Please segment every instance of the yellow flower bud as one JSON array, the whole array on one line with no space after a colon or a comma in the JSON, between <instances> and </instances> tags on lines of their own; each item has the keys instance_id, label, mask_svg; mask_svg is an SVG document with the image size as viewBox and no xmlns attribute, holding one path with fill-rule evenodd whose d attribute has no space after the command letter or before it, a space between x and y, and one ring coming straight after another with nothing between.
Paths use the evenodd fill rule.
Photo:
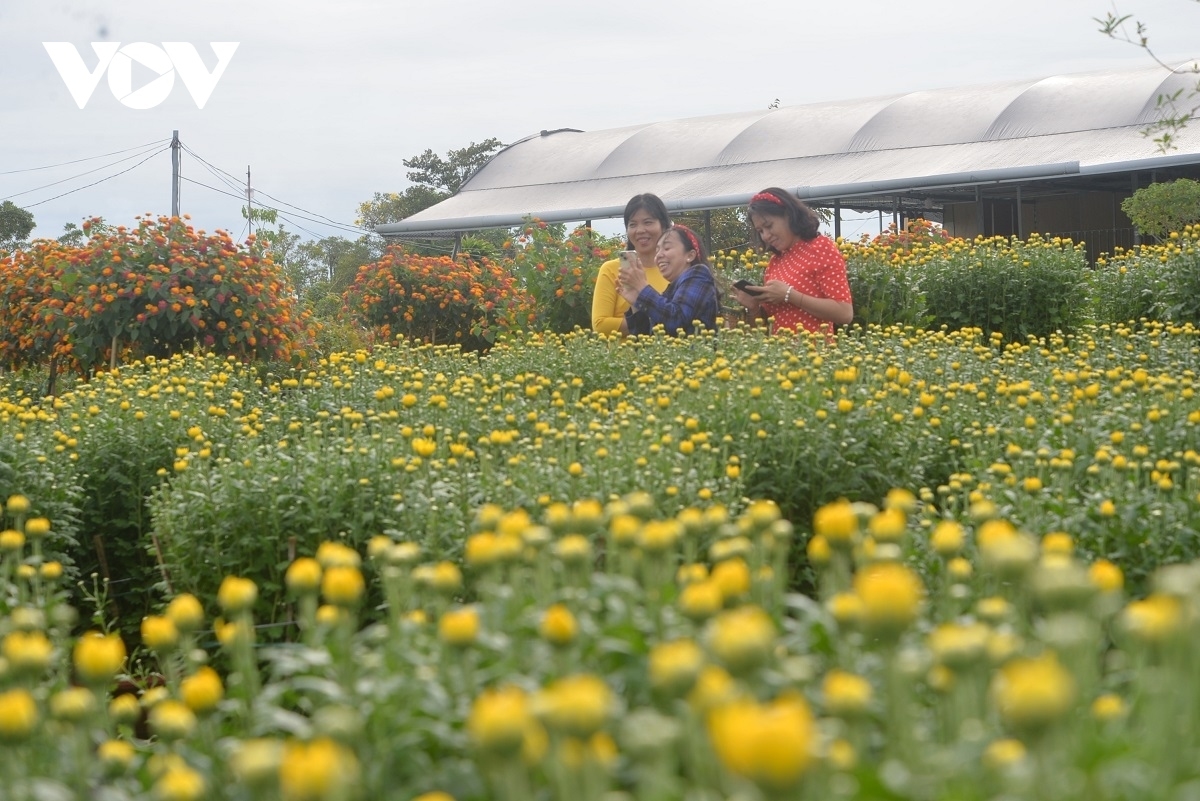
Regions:
<instances>
[{"instance_id":1,"label":"yellow flower bud","mask_svg":"<svg viewBox=\"0 0 1200 801\"><path fill-rule=\"evenodd\" d=\"M578 674L560 679L543 689L534 697L533 712L550 728L563 734L578 737L589 737L605 725L613 710L616 698L603 679L590 674Z\"/></svg>"},{"instance_id":2,"label":"yellow flower bud","mask_svg":"<svg viewBox=\"0 0 1200 801\"><path fill-rule=\"evenodd\" d=\"M749 567L742 558L732 558L721 562L713 567L710 580L720 589L723 601L726 604L743 596L750 591L751 583L751 575Z\"/></svg>"},{"instance_id":3,"label":"yellow flower bud","mask_svg":"<svg viewBox=\"0 0 1200 801\"><path fill-rule=\"evenodd\" d=\"M97 757L107 768L123 770L131 765L136 755L136 751L132 744L123 740L110 739L103 742L97 747Z\"/></svg>"},{"instance_id":4,"label":"yellow flower bud","mask_svg":"<svg viewBox=\"0 0 1200 801\"><path fill-rule=\"evenodd\" d=\"M847 551L857 541L859 529L858 517L850 501L843 499L819 508L814 515L814 534L822 536L834 548Z\"/></svg>"},{"instance_id":5,"label":"yellow flower bud","mask_svg":"<svg viewBox=\"0 0 1200 801\"><path fill-rule=\"evenodd\" d=\"M22 532L12 529L8 529L0 532L0 552L4 552L9 553L19 551L24 547L26 540L25 536Z\"/></svg>"},{"instance_id":6,"label":"yellow flower bud","mask_svg":"<svg viewBox=\"0 0 1200 801\"><path fill-rule=\"evenodd\" d=\"M963 527L958 522L951 520L942 520L934 528L930 537L930 545L936 553L944 558L951 558L960 552L964 543L964 536Z\"/></svg>"},{"instance_id":7,"label":"yellow flower bud","mask_svg":"<svg viewBox=\"0 0 1200 801\"><path fill-rule=\"evenodd\" d=\"M924 588L918 576L908 566L893 562L878 562L867 566L855 575L853 583L855 593L862 602L862 622L867 629L884 636L892 636L907 627L915 620L924 597Z\"/></svg>"},{"instance_id":8,"label":"yellow flower bud","mask_svg":"<svg viewBox=\"0 0 1200 801\"><path fill-rule=\"evenodd\" d=\"M173 598L165 610L165 616L173 622L175 626L180 632L189 633L197 630L203 625L204 619L203 607L195 596L188 593L183 593Z\"/></svg>"},{"instance_id":9,"label":"yellow flower bud","mask_svg":"<svg viewBox=\"0 0 1200 801\"><path fill-rule=\"evenodd\" d=\"M1101 722L1107 722L1123 717L1126 711L1126 705L1122 698L1115 694L1109 693L1096 697L1091 706L1091 713L1093 718Z\"/></svg>"},{"instance_id":10,"label":"yellow flower bud","mask_svg":"<svg viewBox=\"0 0 1200 801\"><path fill-rule=\"evenodd\" d=\"M49 667L54 646L42 631L11 631L4 639L0 652L7 661L10 669L20 673L41 673Z\"/></svg>"},{"instance_id":11,"label":"yellow flower bud","mask_svg":"<svg viewBox=\"0 0 1200 801\"><path fill-rule=\"evenodd\" d=\"M704 663L704 653L698 644L689 638L656 644L651 650L649 656L649 674L651 686L660 691L673 695L680 695L689 691L695 682Z\"/></svg>"},{"instance_id":12,"label":"yellow flower bud","mask_svg":"<svg viewBox=\"0 0 1200 801\"><path fill-rule=\"evenodd\" d=\"M738 673L753 669L765 663L771 652L776 634L774 622L764 610L756 606L744 606L721 613L709 623L708 642L715 655L731 672Z\"/></svg>"},{"instance_id":13,"label":"yellow flower bud","mask_svg":"<svg viewBox=\"0 0 1200 801\"><path fill-rule=\"evenodd\" d=\"M200 666L194 674L186 677L180 683L179 693L185 705L195 713L205 713L215 709L224 696L224 688L220 677L215 670L207 666Z\"/></svg>"},{"instance_id":14,"label":"yellow flower bud","mask_svg":"<svg viewBox=\"0 0 1200 801\"><path fill-rule=\"evenodd\" d=\"M152 730L164 739L173 740L184 739L190 736L196 727L196 717L190 708L182 702L174 699L166 699L152 707L149 714L149 722Z\"/></svg>"},{"instance_id":15,"label":"yellow flower bud","mask_svg":"<svg viewBox=\"0 0 1200 801\"><path fill-rule=\"evenodd\" d=\"M72 722L79 722L94 712L97 707L97 700L95 695L90 689L83 687L73 687L58 692L51 696L49 703L51 715L57 719Z\"/></svg>"},{"instance_id":16,"label":"yellow flower bud","mask_svg":"<svg viewBox=\"0 0 1200 801\"><path fill-rule=\"evenodd\" d=\"M680 608L684 615L694 620L704 620L716 613L723 607L724 597L720 587L711 578L689 584L682 589L678 601Z\"/></svg>"},{"instance_id":17,"label":"yellow flower bud","mask_svg":"<svg viewBox=\"0 0 1200 801\"><path fill-rule=\"evenodd\" d=\"M322 567L327 569L334 566L345 566L359 568L362 561L361 556L351 547L342 543L334 541L324 541L318 547L315 558Z\"/></svg>"},{"instance_id":18,"label":"yellow flower bud","mask_svg":"<svg viewBox=\"0 0 1200 801\"><path fill-rule=\"evenodd\" d=\"M31 734L37 725L39 717L37 705L32 695L24 689L13 689L0 694L0 742L11 743L23 740Z\"/></svg>"},{"instance_id":19,"label":"yellow flower bud","mask_svg":"<svg viewBox=\"0 0 1200 801\"><path fill-rule=\"evenodd\" d=\"M313 557L301 557L294 560L289 566L285 574L285 583L289 591L298 595L305 595L314 594L320 589L323 572L320 563Z\"/></svg>"},{"instance_id":20,"label":"yellow flower bud","mask_svg":"<svg viewBox=\"0 0 1200 801\"><path fill-rule=\"evenodd\" d=\"M523 689L509 686L494 690L485 690L473 703L467 722L467 731L474 743L487 754L503 757L512 755L522 748L526 731L532 719L528 697Z\"/></svg>"},{"instance_id":21,"label":"yellow flower bud","mask_svg":"<svg viewBox=\"0 0 1200 801\"><path fill-rule=\"evenodd\" d=\"M464 607L459 609L449 610L443 613L438 622L438 633L441 640L450 646L461 647L473 644L478 637L480 626L478 611L472 607Z\"/></svg>"},{"instance_id":22,"label":"yellow flower bud","mask_svg":"<svg viewBox=\"0 0 1200 801\"><path fill-rule=\"evenodd\" d=\"M539 626L539 635L553 645L560 647L564 647L571 644L576 638L578 631L578 624L574 616L564 604L555 604L547 609L543 616Z\"/></svg>"},{"instance_id":23,"label":"yellow flower bud","mask_svg":"<svg viewBox=\"0 0 1200 801\"><path fill-rule=\"evenodd\" d=\"M868 532L877 542L896 542L903 538L907 525L907 516L903 510L898 508L889 508L876 513L868 523Z\"/></svg>"},{"instance_id":24,"label":"yellow flower bud","mask_svg":"<svg viewBox=\"0 0 1200 801\"><path fill-rule=\"evenodd\" d=\"M179 641L179 630L170 618L163 616L148 616L142 619L140 630L143 642L150 650L160 653L166 653L175 649Z\"/></svg>"},{"instance_id":25,"label":"yellow flower bud","mask_svg":"<svg viewBox=\"0 0 1200 801\"><path fill-rule=\"evenodd\" d=\"M1014 659L1002 666L993 681L991 691L994 702L1004 722L1015 731L1035 731L1044 728L1067 713L1075 699L1075 682L1071 675L1058 661L1053 652L1045 652L1040 657Z\"/></svg>"},{"instance_id":26,"label":"yellow flower bud","mask_svg":"<svg viewBox=\"0 0 1200 801\"><path fill-rule=\"evenodd\" d=\"M218 590L218 603L227 615L250 610L257 601L258 591L256 584L250 579L233 576L225 576Z\"/></svg>"},{"instance_id":27,"label":"yellow flower bud","mask_svg":"<svg viewBox=\"0 0 1200 801\"><path fill-rule=\"evenodd\" d=\"M984 764L994 770L1003 770L1010 767L1023 760L1026 755L1026 749L1019 739L1002 739L990 743L983 755Z\"/></svg>"},{"instance_id":28,"label":"yellow flower bud","mask_svg":"<svg viewBox=\"0 0 1200 801\"><path fill-rule=\"evenodd\" d=\"M835 669L827 673L822 684L822 695L826 709L832 714L842 716L854 716L864 713L869 705L872 697L872 688L869 681L861 676Z\"/></svg>"},{"instance_id":29,"label":"yellow flower bud","mask_svg":"<svg viewBox=\"0 0 1200 801\"><path fill-rule=\"evenodd\" d=\"M752 780L769 793L777 794L795 787L812 761L812 751L817 738L816 726L806 703L797 694L763 705L748 700L730 703L713 711L708 720L709 735L718 758L727 769L734 773Z\"/></svg>"},{"instance_id":30,"label":"yellow flower bud","mask_svg":"<svg viewBox=\"0 0 1200 801\"><path fill-rule=\"evenodd\" d=\"M94 631L83 634L76 643L73 655L73 661L77 675L82 682L91 685L106 684L121 670L124 665L127 653L124 643L117 634L107 635Z\"/></svg>"},{"instance_id":31,"label":"yellow flower bud","mask_svg":"<svg viewBox=\"0 0 1200 801\"><path fill-rule=\"evenodd\" d=\"M184 764L174 764L166 769L154 784L154 795L160 801L199 801L205 797L207 790L207 785L203 775Z\"/></svg>"},{"instance_id":32,"label":"yellow flower bud","mask_svg":"<svg viewBox=\"0 0 1200 801\"><path fill-rule=\"evenodd\" d=\"M359 569L353 566L335 565L325 570L321 583L322 594L327 602L343 608L354 607L360 602L365 591L365 581Z\"/></svg>"},{"instance_id":33,"label":"yellow flower bud","mask_svg":"<svg viewBox=\"0 0 1200 801\"><path fill-rule=\"evenodd\" d=\"M1122 570L1115 564L1105 559L1100 559L1093 563L1088 570L1088 577L1101 593L1111 593L1121 591L1124 579Z\"/></svg>"},{"instance_id":34,"label":"yellow flower bud","mask_svg":"<svg viewBox=\"0 0 1200 801\"><path fill-rule=\"evenodd\" d=\"M141 712L141 705L136 695L132 693L125 693L115 696L109 703L108 708L109 717L115 722L121 724L131 724L139 719Z\"/></svg>"},{"instance_id":35,"label":"yellow flower bud","mask_svg":"<svg viewBox=\"0 0 1200 801\"><path fill-rule=\"evenodd\" d=\"M273 782L277 777L283 753L283 743L278 740L266 738L256 738L240 742L230 759L230 767L238 782L253 788L262 788Z\"/></svg>"}]
</instances>

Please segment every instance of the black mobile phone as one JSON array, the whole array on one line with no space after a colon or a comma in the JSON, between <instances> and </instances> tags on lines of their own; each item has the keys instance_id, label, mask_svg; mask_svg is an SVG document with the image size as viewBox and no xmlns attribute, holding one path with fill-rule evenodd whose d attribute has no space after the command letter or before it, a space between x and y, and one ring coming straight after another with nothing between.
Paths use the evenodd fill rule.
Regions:
<instances>
[{"instance_id":1,"label":"black mobile phone","mask_svg":"<svg viewBox=\"0 0 1200 801\"><path fill-rule=\"evenodd\" d=\"M761 285L753 285L744 280L740 280L731 285L735 288L751 295L759 294L763 288Z\"/></svg>"}]
</instances>

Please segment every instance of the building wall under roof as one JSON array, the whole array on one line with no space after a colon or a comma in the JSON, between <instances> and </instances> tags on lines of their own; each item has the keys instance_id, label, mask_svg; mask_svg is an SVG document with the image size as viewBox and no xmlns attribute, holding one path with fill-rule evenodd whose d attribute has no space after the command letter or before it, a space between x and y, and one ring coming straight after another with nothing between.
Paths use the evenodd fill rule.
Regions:
<instances>
[{"instance_id":1,"label":"building wall under roof","mask_svg":"<svg viewBox=\"0 0 1200 801\"><path fill-rule=\"evenodd\" d=\"M1130 192L1083 191L1071 194L1022 200L1020 228L1017 224L1015 198L984 198L981 227L979 207L975 202L951 203L944 207L944 227L954 236L970 238L977 236L1006 236L1040 234L1045 237L1062 237L1085 243L1090 262L1117 247L1129 248L1135 244L1135 231L1132 223L1120 207L1123 200L1130 196Z\"/></svg>"}]
</instances>

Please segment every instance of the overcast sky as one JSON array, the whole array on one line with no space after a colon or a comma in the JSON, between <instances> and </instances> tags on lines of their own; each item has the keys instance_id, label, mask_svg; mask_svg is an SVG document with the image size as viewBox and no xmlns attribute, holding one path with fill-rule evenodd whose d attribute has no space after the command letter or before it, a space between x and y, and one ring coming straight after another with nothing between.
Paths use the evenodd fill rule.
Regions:
<instances>
[{"instance_id":1,"label":"overcast sky","mask_svg":"<svg viewBox=\"0 0 1200 801\"><path fill-rule=\"evenodd\" d=\"M1113 10L1141 18L1158 53L1171 62L1200 57L1200 2L1190 0L1036 0L984 3L977 0L847 0L821 4L799 0L608 0L602 3L474 0L328 0L207 0L187 4L120 0L0 0L0 197L29 208L38 223L34 236L58 236L65 224L99 214L112 223L132 223L136 213L169 213L171 161L166 147L175 128L189 151L183 154L182 208L198 227L244 233L243 198L247 166L259 199L289 211L288 227L306 236L356 235L323 220L352 225L359 202L408 186L402 161L429 148L440 154L493 136L507 143L547 128L594 130L679 118L767 108L776 98L784 106L1150 64L1144 52L1101 36L1094 18ZM191 43L209 71L219 63L209 42L239 43L202 110L175 68L173 88L153 108L131 108L118 100L122 55L118 54L81 110L42 42L70 42L88 71L99 63L90 43ZM129 88L136 91L158 75L134 59Z\"/></svg>"}]
</instances>

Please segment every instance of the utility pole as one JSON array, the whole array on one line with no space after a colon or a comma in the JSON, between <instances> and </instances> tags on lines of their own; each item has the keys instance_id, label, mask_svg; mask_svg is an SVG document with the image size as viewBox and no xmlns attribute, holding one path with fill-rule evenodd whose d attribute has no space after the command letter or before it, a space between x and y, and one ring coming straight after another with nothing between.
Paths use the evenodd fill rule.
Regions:
<instances>
[{"instance_id":1,"label":"utility pole","mask_svg":"<svg viewBox=\"0 0 1200 801\"><path fill-rule=\"evenodd\" d=\"M246 188L247 206L248 231L250 235L254 234L252 211L252 199L251 176L250 165L247 165L247 184Z\"/></svg>"},{"instance_id":2,"label":"utility pole","mask_svg":"<svg viewBox=\"0 0 1200 801\"><path fill-rule=\"evenodd\" d=\"M172 160L172 184L171 217L178 217L180 214L180 185L181 180L180 163L180 156L181 144L179 138L179 130L174 130L171 144Z\"/></svg>"}]
</instances>

